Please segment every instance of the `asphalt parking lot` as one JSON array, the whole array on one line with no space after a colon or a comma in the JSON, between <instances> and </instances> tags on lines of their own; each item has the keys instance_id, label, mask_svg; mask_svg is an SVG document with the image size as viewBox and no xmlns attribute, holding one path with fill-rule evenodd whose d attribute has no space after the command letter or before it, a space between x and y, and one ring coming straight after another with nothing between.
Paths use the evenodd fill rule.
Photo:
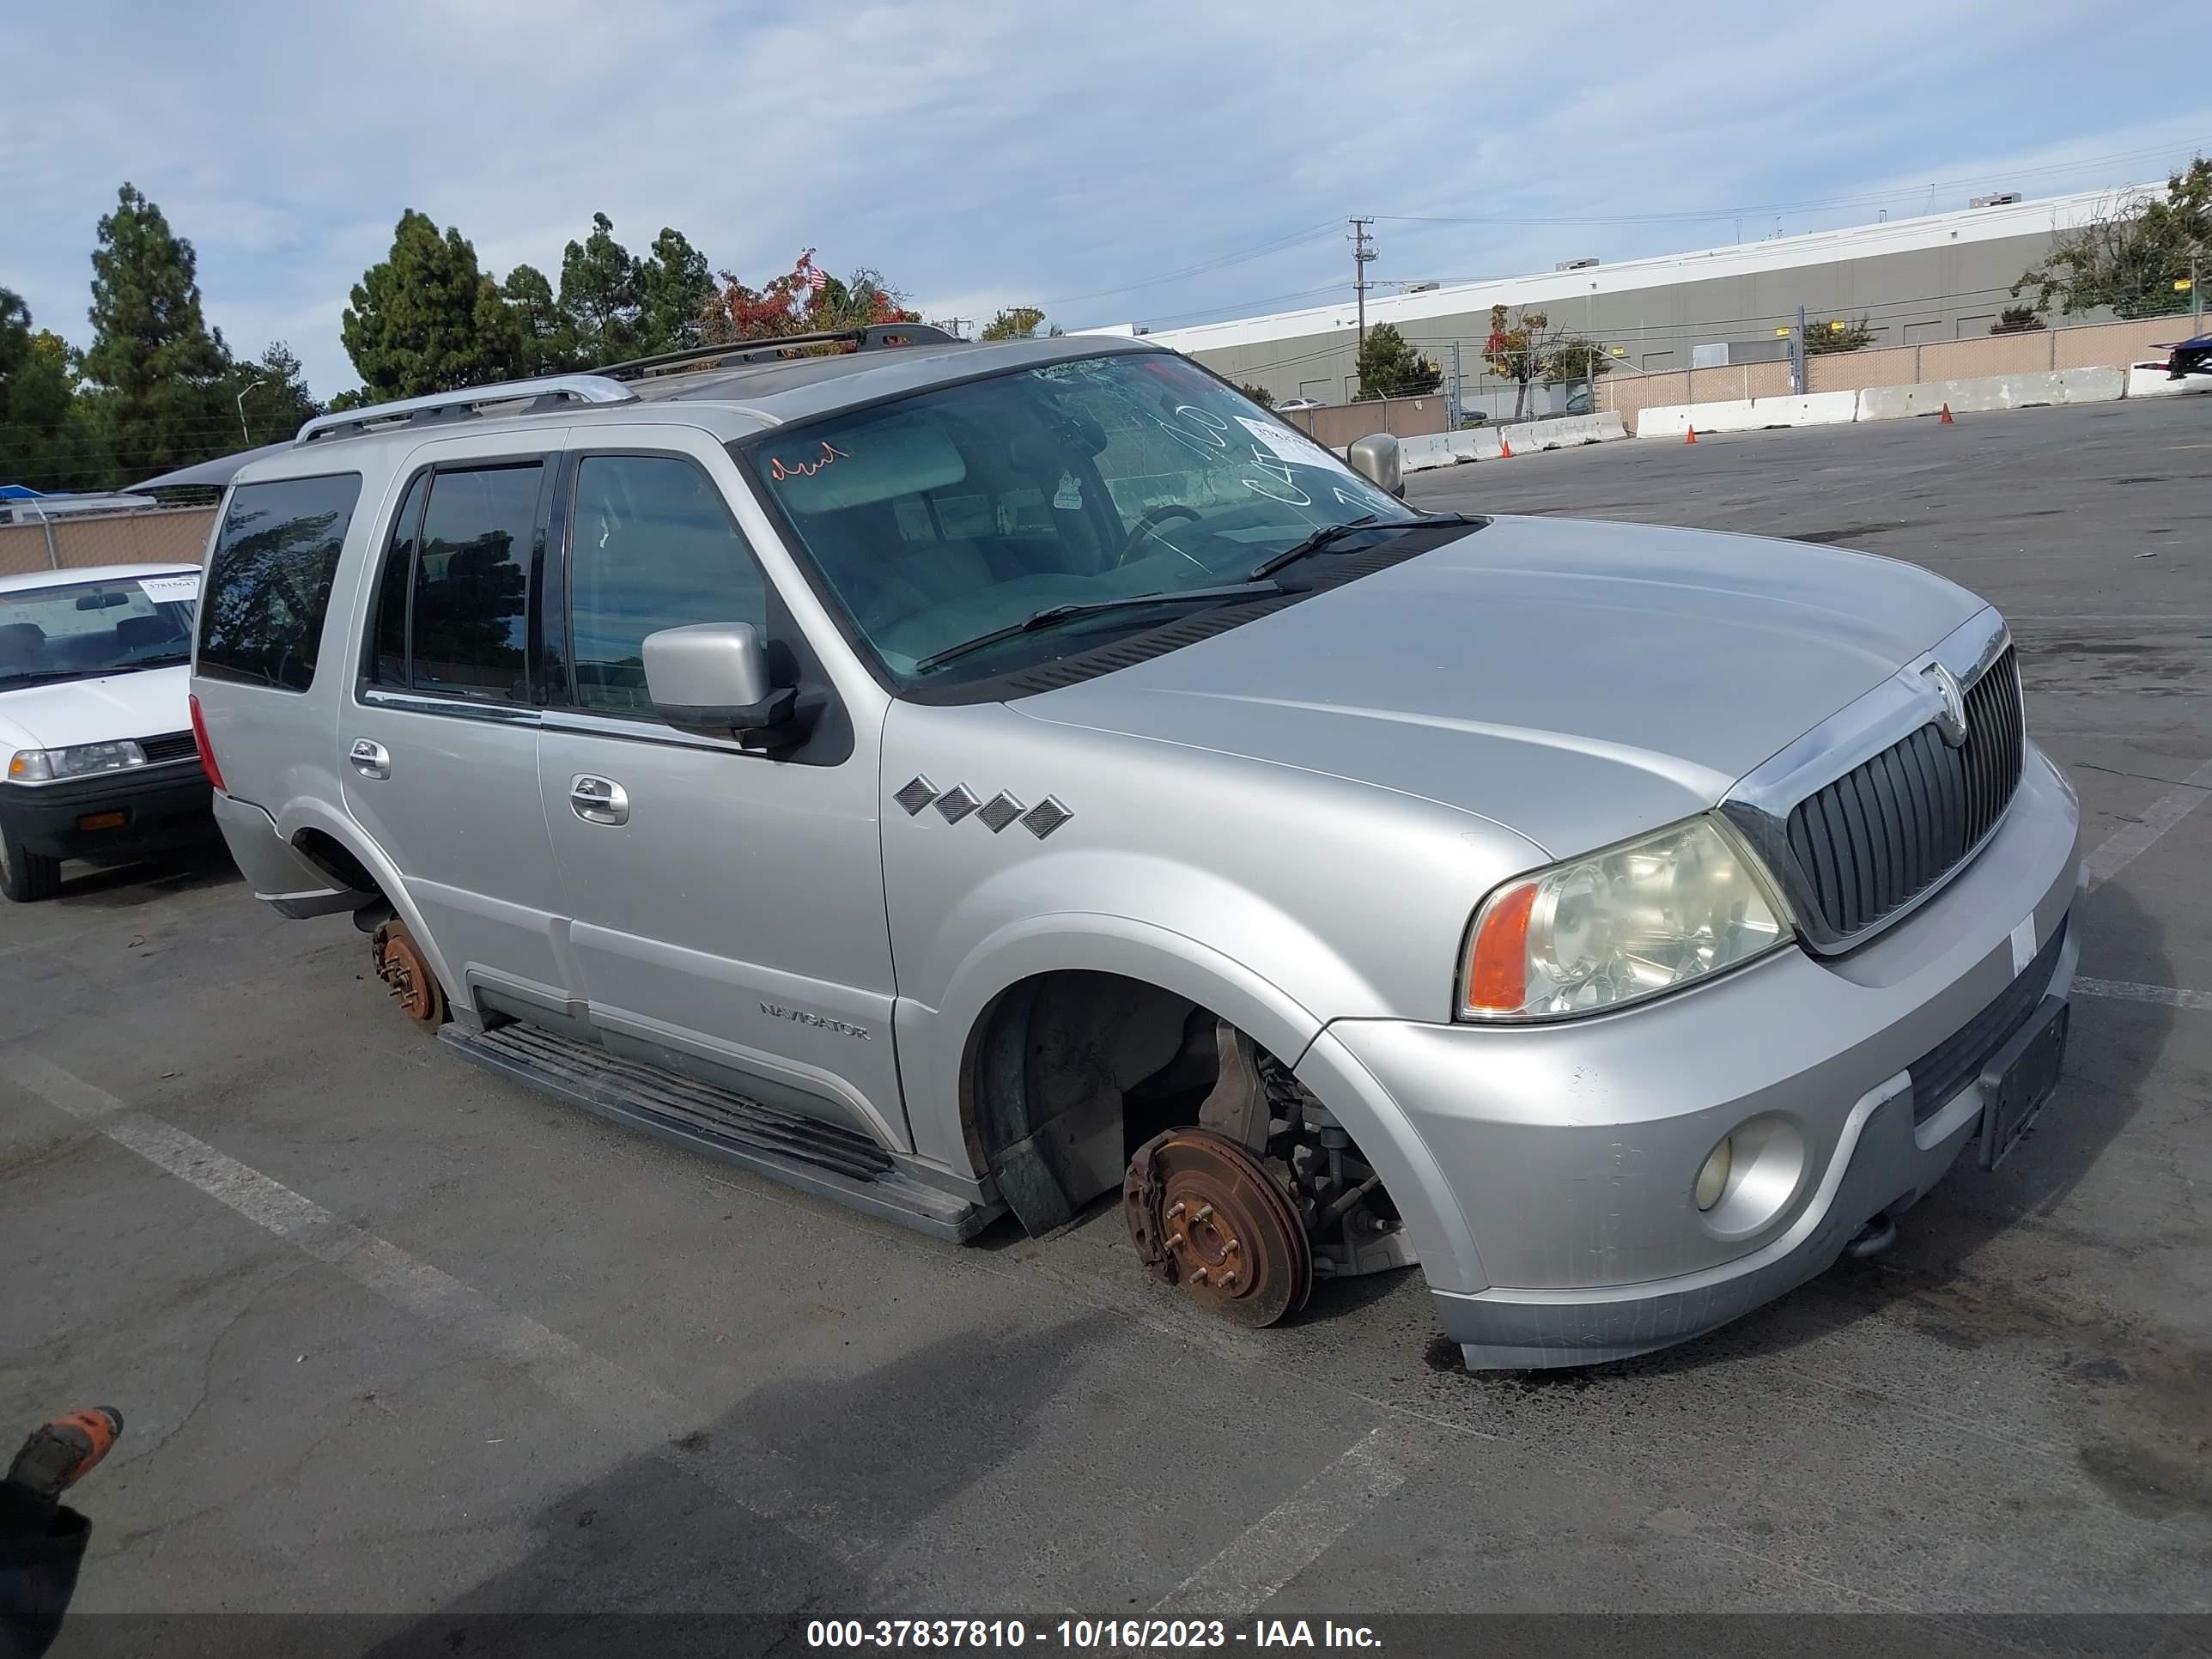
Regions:
<instances>
[{"instance_id":1,"label":"asphalt parking lot","mask_svg":"<svg viewBox=\"0 0 2212 1659\"><path fill-rule=\"evenodd\" d=\"M621 1130L458 1062L391 1012L347 920L288 924L255 905L220 859L80 877L57 902L0 914L0 1425L99 1400L124 1409L127 1436L83 1492L98 1528L81 1611L389 1613L433 1635L472 1612L1127 1617L1157 1607L1231 1617L1485 1611L2212 1612L2212 678L2211 397L1537 454L1414 477L1419 505L1638 520L1808 538L1915 561L1966 583L2004 607L2021 644L2031 728L2079 788L2094 867L2068 1079L2030 1142L1995 1176L1964 1168L1909 1216L1887 1257L1846 1266L1717 1334L1648 1359L1544 1378L1465 1375L1439 1347L1417 1273L1324 1288L1299 1323L1261 1334L1202 1322L1139 1275L1113 1210L1044 1244L1003 1231L966 1249L930 1243Z\"/></svg>"}]
</instances>

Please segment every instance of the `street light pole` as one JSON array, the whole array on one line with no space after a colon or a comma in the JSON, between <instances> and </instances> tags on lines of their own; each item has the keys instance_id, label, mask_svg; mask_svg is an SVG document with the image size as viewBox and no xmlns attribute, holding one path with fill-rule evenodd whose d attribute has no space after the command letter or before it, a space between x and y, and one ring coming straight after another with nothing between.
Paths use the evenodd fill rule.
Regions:
<instances>
[{"instance_id":1,"label":"street light pole","mask_svg":"<svg viewBox=\"0 0 2212 1659\"><path fill-rule=\"evenodd\" d=\"M264 378L257 378L240 391L236 400L243 439L250 446L252 442L250 430L247 426L243 404L244 398L248 392L268 382Z\"/></svg>"}]
</instances>

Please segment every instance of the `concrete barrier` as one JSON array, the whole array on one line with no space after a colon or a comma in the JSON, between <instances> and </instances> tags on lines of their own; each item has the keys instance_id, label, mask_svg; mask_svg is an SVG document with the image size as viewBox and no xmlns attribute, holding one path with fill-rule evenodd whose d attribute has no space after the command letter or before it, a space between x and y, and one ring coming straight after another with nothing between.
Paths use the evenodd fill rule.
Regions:
<instances>
[{"instance_id":1,"label":"concrete barrier","mask_svg":"<svg viewBox=\"0 0 2212 1659\"><path fill-rule=\"evenodd\" d=\"M1516 453L1585 445L1626 437L1625 421L1617 412L1551 418L1507 425L1499 429L1503 441L1510 444Z\"/></svg>"},{"instance_id":2,"label":"concrete barrier","mask_svg":"<svg viewBox=\"0 0 2212 1659\"><path fill-rule=\"evenodd\" d=\"M2169 377L2163 362L2158 363L2133 365L2128 369L2124 395L2130 398L2169 396L2197 392L2212 392L2212 376L2198 374L2176 380Z\"/></svg>"},{"instance_id":3,"label":"concrete barrier","mask_svg":"<svg viewBox=\"0 0 2212 1659\"><path fill-rule=\"evenodd\" d=\"M1954 414L2120 399L2126 391L2126 372L2116 368L2094 368L1870 388L1859 392L1856 420L1869 421L1936 415L1947 404Z\"/></svg>"},{"instance_id":4,"label":"concrete barrier","mask_svg":"<svg viewBox=\"0 0 2212 1659\"><path fill-rule=\"evenodd\" d=\"M1639 413L1636 436L1682 438L1692 425L1701 434L1759 430L1771 428L1849 422L1856 419L1859 393L1847 392L1649 407Z\"/></svg>"}]
</instances>

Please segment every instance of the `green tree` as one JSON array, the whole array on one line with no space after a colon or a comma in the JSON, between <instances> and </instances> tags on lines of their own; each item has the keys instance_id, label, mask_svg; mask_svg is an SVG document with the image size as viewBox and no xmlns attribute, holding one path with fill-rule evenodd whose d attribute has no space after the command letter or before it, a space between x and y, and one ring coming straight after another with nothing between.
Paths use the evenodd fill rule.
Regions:
<instances>
[{"instance_id":1,"label":"green tree","mask_svg":"<svg viewBox=\"0 0 2212 1659\"><path fill-rule=\"evenodd\" d=\"M562 372L577 367L575 343L556 302L549 278L534 266L522 263L510 270L501 289L521 344L515 368L525 377Z\"/></svg>"},{"instance_id":2,"label":"green tree","mask_svg":"<svg viewBox=\"0 0 2212 1659\"><path fill-rule=\"evenodd\" d=\"M1443 381L1441 367L1414 351L1394 325L1381 324L1369 329L1358 350L1356 365L1359 381L1359 399L1423 395L1436 391Z\"/></svg>"},{"instance_id":3,"label":"green tree","mask_svg":"<svg viewBox=\"0 0 2212 1659\"><path fill-rule=\"evenodd\" d=\"M2212 160L2198 155L2185 170L2171 174L2165 201L2140 196L2119 199L2092 222L2059 236L2050 255L2038 266L2024 273L2009 290L2015 299L2033 289L2034 309L2048 311L2055 301L2067 316L2108 308L2124 319L2152 317L2189 309L2192 253L2201 268L2212 261Z\"/></svg>"},{"instance_id":4,"label":"green tree","mask_svg":"<svg viewBox=\"0 0 2212 1659\"><path fill-rule=\"evenodd\" d=\"M358 396L363 404L429 394L514 378L527 355L521 329L501 290L480 268L473 246L453 227L442 232L427 216L410 209L398 220L390 255L365 272L341 319L342 340L364 384Z\"/></svg>"},{"instance_id":5,"label":"green tree","mask_svg":"<svg viewBox=\"0 0 2212 1659\"><path fill-rule=\"evenodd\" d=\"M90 315L94 339L81 362L98 421L118 465L142 476L227 453L224 388L231 365L222 338L204 319L192 245L173 233L160 209L127 182L118 191L117 208L97 223Z\"/></svg>"},{"instance_id":6,"label":"green tree","mask_svg":"<svg viewBox=\"0 0 2212 1659\"><path fill-rule=\"evenodd\" d=\"M1240 384L1237 389L1246 398L1265 408L1273 409L1276 401L1273 393L1264 386L1255 384Z\"/></svg>"},{"instance_id":7,"label":"green tree","mask_svg":"<svg viewBox=\"0 0 2212 1659\"><path fill-rule=\"evenodd\" d=\"M2027 305L2004 307L1989 331L1992 334L2005 334L2039 331L2045 327L2045 322L2033 307Z\"/></svg>"},{"instance_id":8,"label":"green tree","mask_svg":"<svg viewBox=\"0 0 2212 1659\"><path fill-rule=\"evenodd\" d=\"M689 349L701 343L701 319L715 291L713 272L704 255L693 247L680 232L664 227L654 242L651 254L637 264L637 281L641 331L647 354Z\"/></svg>"},{"instance_id":9,"label":"green tree","mask_svg":"<svg viewBox=\"0 0 2212 1659\"><path fill-rule=\"evenodd\" d=\"M1000 310L992 320L982 327L980 337L983 341L1000 341L1036 338L1040 329L1046 326L1045 313L1036 307L1021 306ZM1048 327L1046 337L1058 337L1065 333L1057 325Z\"/></svg>"},{"instance_id":10,"label":"green tree","mask_svg":"<svg viewBox=\"0 0 2212 1659\"><path fill-rule=\"evenodd\" d=\"M612 222L605 213L594 213L592 232L580 243L572 240L564 248L559 283L559 309L580 365L603 366L646 355L642 345L641 282L638 261L612 236Z\"/></svg>"},{"instance_id":11,"label":"green tree","mask_svg":"<svg viewBox=\"0 0 2212 1659\"><path fill-rule=\"evenodd\" d=\"M290 438L307 421L324 412L324 406L313 398L305 384L302 364L284 341L271 343L258 361L236 364L226 389L235 415L243 415L240 440L250 444L264 444Z\"/></svg>"},{"instance_id":12,"label":"green tree","mask_svg":"<svg viewBox=\"0 0 2212 1659\"><path fill-rule=\"evenodd\" d=\"M0 483L14 483L47 491L98 488L115 482L79 388L70 350L52 331L33 329L30 311L18 295L0 289Z\"/></svg>"},{"instance_id":13,"label":"green tree","mask_svg":"<svg viewBox=\"0 0 2212 1659\"><path fill-rule=\"evenodd\" d=\"M1542 382L1547 387L1590 383L1610 372L1613 361L1602 343L1583 337L1568 335L1558 337L1543 354L1540 367Z\"/></svg>"},{"instance_id":14,"label":"green tree","mask_svg":"<svg viewBox=\"0 0 2212 1659\"><path fill-rule=\"evenodd\" d=\"M1874 333L1869 318L1863 315L1856 319L1838 319L1807 323L1803 348L1808 356L1848 352L1863 349L1872 342Z\"/></svg>"}]
</instances>

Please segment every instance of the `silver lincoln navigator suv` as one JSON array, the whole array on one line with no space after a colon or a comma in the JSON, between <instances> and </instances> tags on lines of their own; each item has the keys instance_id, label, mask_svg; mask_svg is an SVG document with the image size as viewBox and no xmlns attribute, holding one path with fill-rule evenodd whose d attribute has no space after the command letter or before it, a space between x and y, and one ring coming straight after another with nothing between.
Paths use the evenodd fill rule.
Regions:
<instances>
[{"instance_id":1,"label":"silver lincoln navigator suv","mask_svg":"<svg viewBox=\"0 0 2212 1659\"><path fill-rule=\"evenodd\" d=\"M1183 357L1138 339L1077 337L986 346L895 325L703 351L325 416L236 476L213 541L195 643L193 721L228 842L260 898L294 917L350 911L398 1004L465 1056L628 1123L950 1239L1001 1216L1042 1234L1117 1200L1141 1267L1220 1317L1266 1326L1303 1306L1316 1279L1419 1266L1443 1326L1474 1367L1587 1364L1694 1337L1894 1237L1894 1219L1972 1148L1992 1167L2053 1093L2064 1051L2080 878L2074 793L2027 737L2007 627L1980 598L1912 566L1830 548L1663 528L1418 513L1402 503L1394 441L1363 438L1345 462Z\"/></svg>"}]
</instances>

